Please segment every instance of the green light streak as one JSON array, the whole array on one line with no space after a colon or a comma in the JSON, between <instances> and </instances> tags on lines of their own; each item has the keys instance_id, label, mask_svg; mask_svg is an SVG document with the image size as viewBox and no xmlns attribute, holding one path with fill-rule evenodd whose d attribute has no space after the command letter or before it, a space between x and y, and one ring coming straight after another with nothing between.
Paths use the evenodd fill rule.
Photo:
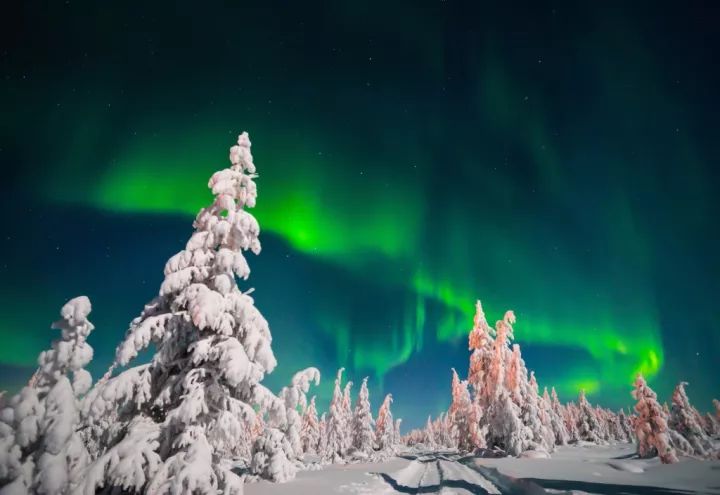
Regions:
<instances>
[{"instance_id":1,"label":"green light streak","mask_svg":"<svg viewBox=\"0 0 720 495\"><path fill-rule=\"evenodd\" d=\"M549 262L515 231L489 223L490 229L502 229L502 235L477 227L478 218L457 204L447 204L442 230L444 241L431 256L422 247L425 238L436 235L434 226L424 224L423 182L432 181L432 164L416 159L424 172L405 171L397 176L377 173L382 167L365 165L382 160L360 147L353 156L343 147L337 149L317 138L282 134L271 143L256 143L255 159L260 173L258 206L255 211L262 228L282 238L296 251L343 268L360 279L371 280L383 287L402 286L412 293L398 320L389 328L360 329L342 312L322 323L323 331L335 341L338 364L371 371L379 379L423 349L428 334L437 342L459 342L466 338L472 319L474 302L479 296L489 309L516 308L519 318L517 337L521 343L585 349L597 364L596 376L566 377L558 390L578 389L582 383L589 394L606 387L624 388L638 371L652 378L663 364L663 352L653 305L642 298L647 289L641 286L629 309L617 312L628 303L621 297L593 300L584 270L566 259ZM213 128L191 134L178 131L151 142L140 139L125 147L113 165L104 171L83 201L95 207L118 212L194 215L211 198L204 185L212 172L224 165L227 140ZM535 119L524 132L548 186L559 187L554 156L550 150L536 151L546 136L542 123ZM635 227L622 195L614 203L617 250L625 239L635 239L633 256L646 256L641 234ZM499 118L510 129L519 124L515 96L491 81L491 95L497 93ZM427 304L439 304L445 309L430 327L427 321ZM52 190L54 198L67 201L79 199L61 185ZM513 187L508 183L502 201L511 201ZM410 153L422 156L421 149Z\"/></svg>"}]
</instances>

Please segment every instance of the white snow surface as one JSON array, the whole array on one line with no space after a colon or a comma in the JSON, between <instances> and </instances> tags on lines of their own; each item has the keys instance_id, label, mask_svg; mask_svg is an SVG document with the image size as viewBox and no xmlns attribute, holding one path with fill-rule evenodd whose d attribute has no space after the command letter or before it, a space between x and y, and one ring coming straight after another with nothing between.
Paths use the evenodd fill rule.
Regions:
<instances>
[{"instance_id":1,"label":"white snow surface","mask_svg":"<svg viewBox=\"0 0 720 495\"><path fill-rule=\"evenodd\" d=\"M363 463L327 466L320 469L299 472L294 480L280 484L263 481L246 484L244 495L261 495L368 494L425 493L445 495L464 495L474 493L506 494L579 493L657 495L698 493L709 494L720 494L720 461L711 461L681 456L678 464L664 465L657 459L637 459L634 443L598 446L576 445L560 447L548 458L506 458L492 459L461 456L452 452L420 452L408 451L400 457L392 457L381 463Z\"/></svg>"}]
</instances>

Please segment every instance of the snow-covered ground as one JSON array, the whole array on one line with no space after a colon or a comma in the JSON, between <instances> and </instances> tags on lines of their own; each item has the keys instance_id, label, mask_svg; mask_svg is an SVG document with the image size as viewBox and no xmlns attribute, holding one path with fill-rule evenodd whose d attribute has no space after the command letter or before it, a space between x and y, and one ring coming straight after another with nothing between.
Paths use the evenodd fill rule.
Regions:
<instances>
[{"instance_id":1,"label":"snow-covered ground","mask_svg":"<svg viewBox=\"0 0 720 495\"><path fill-rule=\"evenodd\" d=\"M370 463L328 466L323 469L298 473L297 478L287 483L277 484L264 481L245 485L245 495L373 494L424 493L464 495L478 493L502 494L579 493L658 495L691 493L720 494L720 461L704 461L682 457L677 465L661 465L656 459L642 460L634 458L634 445L624 444L609 446L572 446L559 448L549 459L527 458L506 458L494 459L463 457L449 453L412 453L380 463Z\"/></svg>"}]
</instances>

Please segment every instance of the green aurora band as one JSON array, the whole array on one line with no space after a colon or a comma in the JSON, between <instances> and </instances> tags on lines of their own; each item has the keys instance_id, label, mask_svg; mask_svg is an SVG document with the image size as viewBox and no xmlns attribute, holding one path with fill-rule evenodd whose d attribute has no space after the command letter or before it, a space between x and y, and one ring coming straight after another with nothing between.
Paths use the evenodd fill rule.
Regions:
<instances>
[{"instance_id":1,"label":"green aurora band","mask_svg":"<svg viewBox=\"0 0 720 495\"><path fill-rule=\"evenodd\" d=\"M435 341L462 345L472 322L475 299L482 299L489 315L499 317L505 309L515 309L519 319L515 335L520 343L565 348L569 353L582 348L593 362L564 370L553 383L561 393L574 394L581 388L592 394L603 388L624 389L638 371L651 378L662 368L663 348L651 305L636 294L631 298L600 298L582 292L586 274L544 264L522 240L477 234L475 219L457 210L443 227L447 241L439 264L423 259L422 244L432 227L422 221L426 207L417 192L432 168L420 158L402 174L366 176L360 173L370 157L341 149L321 152L296 136L274 138L272 145L264 145L263 133L250 130L259 171L259 202L254 212L264 230L281 237L296 251L332 264L358 278L371 278L373 265L385 267L380 284L402 287L415 295L402 305L402 318L392 330L371 336L355 333L349 320L339 311L319 322L322 330L336 340L338 363L359 370L371 370L379 382L388 371L404 363L423 347L426 330L434 334ZM220 166L227 144L222 132L165 133L160 142L144 143L140 140L128 147L113 166L108 168L85 199L90 206L117 212L186 215L189 221L211 197L203 185L211 173ZM436 329L426 329L426 306L431 303L444 308ZM77 196L62 196L68 189L64 187L49 191L57 199L77 202ZM563 304L563 285L571 288L573 304ZM553 280L557 290L548 290L546 280ZM489 282L475 282L480 276ZM347 357L342 350L353 349ZM379 170L377 164L367 170Z\"/></svg>"}]
</instances>

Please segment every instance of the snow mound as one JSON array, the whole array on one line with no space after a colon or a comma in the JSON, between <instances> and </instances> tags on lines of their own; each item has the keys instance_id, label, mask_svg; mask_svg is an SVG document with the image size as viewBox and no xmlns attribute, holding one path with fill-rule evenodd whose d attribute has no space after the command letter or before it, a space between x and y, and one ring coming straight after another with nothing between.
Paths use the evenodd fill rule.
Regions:
<instances>
[{"instance_id":1,"label":"snow mound","mask_svg":"<svg viewBox=\"0 0 720 495\"><path fill-rule=\"evenodd\" d=\"M616 470L632 473L643 473L645 472L644 468L636 463L625 461L611 461L606 464Z\"/></svg>"},{"instance_id":2,"label":"snow mound","mask_svg":"<svg viewBox=\"0 0 720 495\"><path fill-rule=\"evenodd\" d=\"M535 450L527 450L522 452L519 457L521 458L538 459L548 459L551 457L546 450L540 449Z\"/></svg>"}]
</instances>

